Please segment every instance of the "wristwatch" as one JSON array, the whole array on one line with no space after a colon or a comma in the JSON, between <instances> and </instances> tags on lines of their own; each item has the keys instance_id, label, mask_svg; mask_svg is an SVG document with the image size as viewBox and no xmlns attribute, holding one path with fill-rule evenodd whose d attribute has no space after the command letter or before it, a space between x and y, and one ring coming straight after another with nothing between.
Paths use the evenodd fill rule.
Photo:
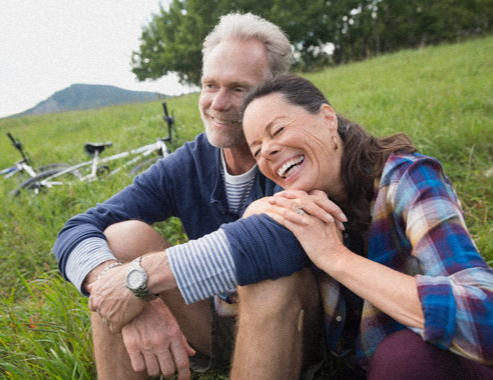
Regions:
<instances>
[{"instance_id":1,"label":"wristwatch","mask_svg":"<svg viewBox=\"0 0 493 380\"><path fill-rule=\"evenodd\" d=\"M149 294L147 287L147 281L148 277L146 272L140 264L142 257L139 257L130 263L126 278L125 286L130 290L140 299L145 302L151 301L157 299L159 296L159 294Z\"/></svg>"}]
</instances>

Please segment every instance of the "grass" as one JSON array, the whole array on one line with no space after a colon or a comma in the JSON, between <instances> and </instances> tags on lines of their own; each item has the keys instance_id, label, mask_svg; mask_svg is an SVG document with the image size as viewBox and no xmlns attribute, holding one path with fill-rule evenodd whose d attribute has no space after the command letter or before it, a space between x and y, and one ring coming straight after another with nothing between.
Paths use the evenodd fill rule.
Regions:
<instances>
[{"instance_id":1,"label":"grass","mask_svg":"<svg viewBox=\"0 0 493 380\"><path fill-rule=\"evenodd\" d=\"M437 157L443 164L461 200L469 229L479 249L488 263L493 264L493 95L493 37L458 44L403 51L392 55L376 57L368 61L349 64L308 75L327 95L336 111L360 123L376 135L385 135L400 131L408 132L422 153ZM79 295L72 286L61 279L51 250L57 234L67 219L101 201L130 183L131 178L123 174L108 180L66 188L58 188L41 196L9 198L16 181L0 178L0 194L3 201L0 207L0 270L3 275L0 281L0 379L90 379L95 377L87 300ZM38 166L54 162L76 163L86 159L81 146L87 141L112 141L114 153L151 142L157 137L166 134L159 102L111 107L95 110L0 120L0 169L9 166L19 158L4 133L10 132L22 141L33 162ZM193 138L203 130L197 107L198 94L168 99L168 106L176 118L177 134L175 147ZM176 219L159 225L160 231L175 243L186 239ZM201 380L228 379L224 372L195 376Z\"/></svg>"}]
</instances>

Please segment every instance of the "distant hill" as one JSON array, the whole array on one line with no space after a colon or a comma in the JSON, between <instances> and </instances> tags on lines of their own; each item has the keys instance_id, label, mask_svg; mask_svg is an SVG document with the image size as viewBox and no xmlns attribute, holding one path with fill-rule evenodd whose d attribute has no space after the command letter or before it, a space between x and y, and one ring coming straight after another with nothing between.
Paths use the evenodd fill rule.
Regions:
<instances>
[{"instance_id":1,"label":"distant hill","mask_svg":"<svg viewBox=\"0 0 493 380\"><path fill-rule=\"evenodd\" d=\"M57 92L47 99L41 102L34 107L21 113L10 116L13 117L37 115L59 112L77 110L85 110L95 108L99 108L112 105L127 103L131 103L146 102L160 99L167 96L159 93L126 90L114 86L106 85L74 84L63 90Z\"/></svg>"}]
</instances>

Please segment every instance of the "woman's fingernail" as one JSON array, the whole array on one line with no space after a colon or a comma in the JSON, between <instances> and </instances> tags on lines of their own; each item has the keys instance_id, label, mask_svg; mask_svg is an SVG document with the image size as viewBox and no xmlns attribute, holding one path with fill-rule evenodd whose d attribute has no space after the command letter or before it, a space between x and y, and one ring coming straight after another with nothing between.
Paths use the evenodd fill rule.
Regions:
<instances>
[{"instance_id":1,"label":"woman's fingernail","mask_svg":"<svg viewBox=\"0 0 493 380\"><path fill-rule=\"evenodd\" d=\"M332 215L328 213L325 214L325 219L329 222L334 222L334 219Z\"/></svg>"},{"instance_id":2,"label":"woman's fingernail","mask_svg":"<svg viewBox=\"0 0 493 380\"><path fill-rule=\"evenodd\" d=\"M347 222L348 220L344 213L341 212L339 215L339 219L344 222Z\"/></svg>"}]
</instances>

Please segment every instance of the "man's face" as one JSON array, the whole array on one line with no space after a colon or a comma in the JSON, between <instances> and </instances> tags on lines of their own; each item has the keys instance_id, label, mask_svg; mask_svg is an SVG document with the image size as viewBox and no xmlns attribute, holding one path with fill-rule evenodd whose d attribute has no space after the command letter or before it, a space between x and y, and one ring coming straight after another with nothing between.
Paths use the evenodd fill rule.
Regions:
<instances>
[{"instance_id":1,"label":"man's face","mask_svg":"<svg viewBox=\"0 0 493 380\"><path fill-rule=\"evenodd\" d=\"M244 98L249 90L263 80L268 74L268 63L266 53L262 44L256 40L243 41L225 40L214 48L203 64L202 88L199 103L199 107L209 142L213 145L220 148L234 148L246 144L242 129L240 113Z\"/></svg>"}]
</instances>

